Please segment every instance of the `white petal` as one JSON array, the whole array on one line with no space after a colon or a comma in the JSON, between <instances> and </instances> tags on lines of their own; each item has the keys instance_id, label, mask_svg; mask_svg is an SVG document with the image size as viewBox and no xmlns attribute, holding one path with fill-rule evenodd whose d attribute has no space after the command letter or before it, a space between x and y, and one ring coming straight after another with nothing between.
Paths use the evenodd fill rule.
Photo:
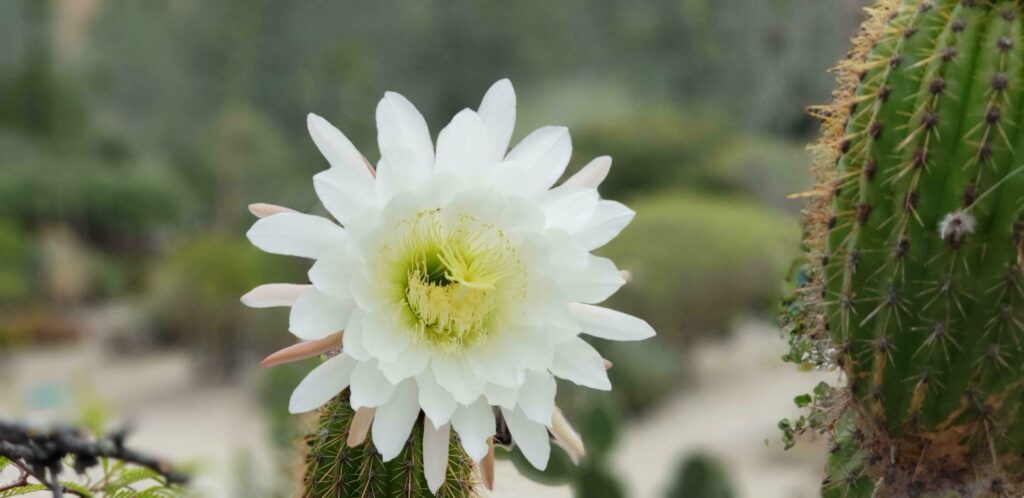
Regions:
<instances>
[{"instance_id":1,"label":"white petal","mask_svg":"<svg viewBox=\"0 0 1024 498\"><path fill-rule=\"evenodd\" d=\"M363 344L363 338L365 318L365 314L358 309L353 311L342 338L343 343L343 351L353 357L360 361L370 361L372 357Z\"/></svg>"},{"instance_id":2,"label":"white petal","mask_svg":"<svg viewBox=\"0 0 1024 498\"><path fill-rule=\"evenodd\" d=\"M488 403L481 397L468 406L459 406L451 418L452 425L458 434L464 450L474 461L479 462L486 454L488 450L487 440L496 433L496 422L494 412Z\"/></svg>"},{"instance_id":3,"label":"white petal","mask_svg":"<svg viewBox=\"0 0 1024 498\"><path fill-rule=\"evenodd\" d=\"M604 360L598 352L585 341L578 337L556 347L554 358L550 369L553 374L580 385L600 390L611 390L611 385L604 364Z\"/></svg>"},{"instance_id":4,"label":"white petal","mask_svg":"<svg viewBox=\"0 0 1024 498\"><path fill-rule=\"evenodd\" d=\"M520 392L518 388L507 387L492 383L487 383L484 388L484 394L489 404L509 408L513 408L516 404Z\"/></svg>"},{"instance_id":5,"label":"white petal","mask_svg":"<svg viewBox=\"0 0 1024 498\"><path fill-rule=\"evenodd\" d=\"M527 418L519 408L509 410L502 408L501 410L514 442L520 449L529 462L536 468L540 470L546 469L550 453L550 443L547 428L543 425L534 422Z\"/></svg>"},{"instance_id":6,"label":"white petal","mask_svg":"<svg viewBox=\"0 0 1024 498\"><path fill-rule=\"evenodd\" d=\"M595 189L580 187L566 187L562 186L546 192L540 197L540 205L545 214L547 227L560 228L570 233L578 230L593 218L599 204L599 196Z\"/></svg>"},{"instance_id":7,"label":"white petal","mask_svg":"<svg viewBox=\"0 0 1024 498\"><path fill-rule=\"evenodd\" d=\"M525 166L522 171L523 177L523 188L526 193L538 193L548 189L561 177L567 167L571 154L571 140L568 130L563 127L548 126L538 129L522 140L508 155L509 160L522 162Z\"/></svg>"},{"instance_id":8,"label":"white petal","mask_svg":"<svg viewBox=\"0 0 1024 498\"><path fill-rule=\"evenodd\" d=\"M424 472L430 492L436 494L445 480L449 457L450 426L446 423L436 430L429 421L424 420L423 433L423 458Z\"/></svg>"},{"instance_id":9,"label":"white petal","mask_svg":"<svg viewBox=\"0 0 1024 498\"><path fill-rule=\"evenodd\" d=\"M312 287L310 285L290 284L266 284L257 287L241 297L241 302L247 306L254 308L263 308L287 306L292 306L301 293Z\"/></svg>"},{"instance_id":10,"label":"white petal","mask_svg":"<svg viewBox=\"0 0 1024 498\"><path fill-rule=\"evenodd\" d=\"M559 409L557 407L553 413L551 425L551 432L555 439L556 444L564 448L574 463L578 463L579 459L586 455L583 442L579 435L572 427Z\"/></svg>"},{"instance_id":11,"label":"white petal","mask_svg":"<svg viewBox=\"0 0 1024 498\"><path fill-rule=\"evenodd\" d=\"M325 252L314 264L308 272L308 276L312 284L321 291L342 298L351 298L351 275L355 264L347 253L341 250Z\"/></svg>"},{"instance_id":12,"label":"white petal","mask_svg":"<svg viewBox=\"0 0 1024 498\"><path fill-rule=\"evenodd\" d=\"M385 362L379 362L379 367L389 381L396 384L404 380L417 375L424 371L429 363L430 355L429 351L414 344L409 344L393 361Z\"/></svg>"},{"instance_id":13,"label":"white petal","mask_svg":"<svg viewBox=\"0 0 1024 498\"><path fill-rule=\"evenodd\" d=\"M294 210L289 208L265 203L255 203L248 206L250 213L259 218L263 218L285 212L295 212Z\"/></svg>"},{"instance_id":14,"label":"white petal","mask_svg":"<svg viewBox=\"0 0 1024 498\"><path fill-rule=\"evenodd\" d=\"M360 362L352 373L350 401L352 408L357 410L362 407L378 407L389 401L395 390L395 386L386 379L377 366L375 360L374 361Z\"/></svg>"},{"instance_id":15,"label":"white petal","mask_svg":"<svg viewBox=\"0 0 1024 498\"><path fill-rule=\"evenodd\" d=\"M390 159L391 152L397 149L405 149L409 152L402 162L388 160L389 166L400 170L405 174L423 177L431 170L434 160L434 148L426 121L411 102L399 94L388 91L378 105L376 112L378 132L378 142L382 157Z\"/></svg>"},{"instance_id":16,"label":"white petal","mask_svg":"<svg viewBox=\"0 0 1024 498\"><path fill-rule=\"evenodd\" d=\"M393 361L410 345L411 333L389 310L385 309L378 312L368 315L363 326L363 343L369 353L382 361L389 362Z\"/></svg>"},{"instance_id":17,"label":"white petal","mask_svg":"<svg viewBox=\"0 0 1024 498\"><path fill-rule=\"evenodd\" d=\"M451 122L440 133L438 137L435 170L471 171L496 162L488 159L487 149L488 143L487 132L479 116L470 109L464 109L454 116Z\"/></svg>"},{"instance_id":18,"label":"white petal","mask_svg":"<svg viewBox=\"0 0 1024 498\"><path fill-rule=\"evenodd\" d=\"M573 301L591 304L603 302L625 284L625 280L613 262L606 258L591 255L587 255L587 264L585 269L580 272L566 271L559 279L566 297Z\"/></svg>"},{"instance_id":19,"label":"white petal","mask_svg":"<svg viewBox=\"0 0 1024 498\"><path fill-rule=\"evenodd\" d=\"M646 339L655 335L654 329L644 320L621 312L606 308L579 303L570 303L568 307L570 312L579 322L584 332L590 335L610 340L623 341L632 341Z\"/></svg>"},{"instance_id":20,"label":"white petal","mask_svg":"<svg viewBox=\"0 0 1024 498\"><path fill-rule=\"evenodd\" d=\"M269 253L303 257L316 259L328 250L342 245L346 239L344 229L325 218L301 213L284 212L258 220L247 233L249 240L257 247Z\"/></svg>"},{"instance_id":21,"label":"white petal","mask_svg":"<svg viewBox=\"0 0 1024 498\"><path fill-rule=\"evenodd\" d=\"M597 189L607 176L610 170L612 163L612 158L609 156L601 156L591 161L563 183L562 186L577 186Z\"/></svg>"},{"instance_id":22,"label":"white petal","mask_svg":"<svg viewBox=\"0 0 1024 498\"><path fill-rule=\"evenodd\" d=\"M297 298L292 307L289 318L289 331L301 339L308 340L319 339L338 332L344 330L349 320L354 304L350 299L344 299L326 294L315 288L310 288L304 292Z\"/></svg>"},{"instance_id":23,"label":"white petal","mask_svg":"<svg viewBox=\"0 0 1024 498\"><path fill-rule=\"evenodd\" d=\"M474 375L472 370L461 358L433 357L432 367L438 383L445 389L451 393L457 402L464 405L470 404L481 396L484 383L484 379Z\"/></svg>"},{"instance_id":24,"label":"white petal","mask_svg":"<svg viewBox=\"0 0 1024 498\"><path fill-rule=\"evenodd\" d=\"M289 412L294 413L304 413L318 408L348 387L351 376L357 364L356 360L344 354L340 354L320 364L304 378L292 393L289 404Z\"/></svg>"},{"instance_id":25,"label":"white petal","mask_svg":"<svg viewBox=\"0 0 1024 498\"><path fill-rule=\"evenodd\" d=\"M419 389L419 402L427 417L435 424L444 424L448 422L456 409L457 403L452 395L438 384L432 371L428 370L417 375L416 379Z\"/></svg>"},{"instance_id":26,"label":"white petal","mask_svg":"<svg viewBox=\"0 0 1024 498\"><path fill-rule=\"evenodd\" d=\"M520 389L517 404L526 416L535 422L547 425L551 423L556 391L556 383L554 377L546 371L539 371L531 370L526 372L526 381Z\"/></svg>"},{"instance_id":27,"label":"white petal","mask_svg":"<svg viewBox=\"0 0 1024 498\"><path fill-rule=\"evenodd\" d=\"M479 108L478 113L487 130L491 149L488 157L494 162L500 161L504 156L508 148L513 132L516 116L516 96L511 83L508 79L502 79L491 86L484 96Z\"/></svg>"},{"instance_id":28,"label":"white petal","mask_svg":"<svg viewBox=\"0 0 1024 498\"><path fill-rule=\"evenodd\" d=\"M349 168L333 168L320 172L313 177L315 191L323 204L336 219L343 224L348 224L353 217L364 209L374 204L376 199L375 193L374 180L365 165L360 165L361 174L356 172Z\"/></svg>"},{"instance_id":29,"label":"white petal","mask_svg":"<svg viewBox=\"0 0 1024 498\"><path fill-rule=\"evenodd\" d=\"M589 251L602 247L617 236L635 217L635 212L618 202L604 200L599 202L597 208L592 217L587 223L573 231L573 238Z\"/></svg>"},{"instance_id":30,"label":"white petal","mask_svg":"<svg viewBox=\"0 0 1024 498\"><path fill-rule=\"evenodd\" d=\"M356 173L372 177L364 162L363 157L343 133L323 118L310 112L307 117L307 126L311 137L319 150L333 168L346 169Z\"/></svg>"},{"instance_id":31,"label":"white petal","mask_svg":"<svg viewBox=\"0 0 1024 498\"><path fill-rule=\"evenodd\" d=\"M428 173L417 170L409 171L402 166L417 163L417 157L413 150L405 147L393 147L388 150L387 155L383 156L378 164L375 182L375 194L379 203L384 204L402 192L416 191L428 177Z\"/></svg>"},{"instance_id":32,"label":"white petal","mask_svg":"<svg viewBox=\"0 0 1024 498\"><path fill-rule=\"evenodd\" d=\"M372 437L374 445L380 453L383 460L388 461L397 456L408 439L414 424L420 412L420 408L417 399L417 390L414 382L408 381L398 386L389 401L377 408L372 428Z\"/></svg>"}]
</instances>

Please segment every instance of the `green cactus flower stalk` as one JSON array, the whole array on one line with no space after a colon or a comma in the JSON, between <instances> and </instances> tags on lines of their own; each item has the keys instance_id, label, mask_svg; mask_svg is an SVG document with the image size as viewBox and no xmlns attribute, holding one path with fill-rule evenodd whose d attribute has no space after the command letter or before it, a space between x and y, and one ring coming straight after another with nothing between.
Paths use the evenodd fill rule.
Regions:
<instances>
[{"instance_id":1,"label":"green cactus flower stalk","mask_svg":"<svg viewBox=\"0 0 1024 498\"><path fill-rule=\"evenodd\" d=\"M822 493L828 496L1020 496L1024 491L1024 242L1024 94L1024 5L1018 0L880 0L872 9L846 60L837 67L838 85L833 104L811 109L823 122L823 137L815 147L818 184L805 215L807 260L806 278L790 308L794 336L792 360L833 366L843 371L846 385L814 400L815 414L808 418L833 434L833 451Z\"/></svg>"}]
</instances>

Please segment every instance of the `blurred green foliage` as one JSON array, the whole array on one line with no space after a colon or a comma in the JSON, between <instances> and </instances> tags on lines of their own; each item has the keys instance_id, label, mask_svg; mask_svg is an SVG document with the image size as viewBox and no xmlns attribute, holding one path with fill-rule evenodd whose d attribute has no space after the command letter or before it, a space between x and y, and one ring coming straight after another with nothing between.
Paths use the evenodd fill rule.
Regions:
<instances>
[{"instance_id":1,"label":"blurred green foliage","mask_svg":"<svg viewBox=\"0 0 1024 498\"><path fill-rule=\"evenodd\" d=\"M737 495L727 471L720 461L701 453L695 453L681 460L673 484L665 494L666 498L733 498Z\"/></svg>"},{"instance_id":2,"label":"blurred green foliage","mask_svg":"<svg viewBox=\"0 0 1024 498\"><path fill-rule=\"evenodd\" d=\"M738 312L764 310L774 301L780 280L799 240L799 228L795 220L742 197L720 197L681 191L667 191L638 197L630 205L638 213L635 221L623 234L600 252L615 260L620 268L631 272L632 280L612 300L613 305L648 320L660 334L658 340L685 345L696 334L723 331Z\"/></svg>"},{"instance_id":3,"label":"blurred green foliage","mask_svg":"<svg viewBox=\"0 0 1024 498\"><path fill-rule=\"evenodd\" d=\"M32 280L34 259L32 244L22 229L16 224L0 217L0 259L3 263L0 267L0 303L12 303L23 302L31 296L33 291L33 284Z\"/></svg>"}]
</instances>

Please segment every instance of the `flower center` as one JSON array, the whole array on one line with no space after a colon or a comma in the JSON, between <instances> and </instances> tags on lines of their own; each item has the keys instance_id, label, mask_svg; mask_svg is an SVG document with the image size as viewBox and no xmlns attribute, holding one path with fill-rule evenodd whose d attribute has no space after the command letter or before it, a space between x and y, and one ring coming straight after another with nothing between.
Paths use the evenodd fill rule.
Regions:
<instances>
[{"instance_id":1,"label":"flower center","mask_svg":"<svg viewBox=\"0 0 1024 498\"><path fill-rule=\"evenodd\" d=\"M501 229L493 225L481 223L467 215L443 222L439 210L419 213L407 232L405 244L408 265L400 278L404 288L404 300L410 312L419 338L441 348L452 351L463 349L488 336L494 328L495 323L505 315L512 301L519 299L525 286L522 269L514 248Z\"/></svg>"}]
</instances>

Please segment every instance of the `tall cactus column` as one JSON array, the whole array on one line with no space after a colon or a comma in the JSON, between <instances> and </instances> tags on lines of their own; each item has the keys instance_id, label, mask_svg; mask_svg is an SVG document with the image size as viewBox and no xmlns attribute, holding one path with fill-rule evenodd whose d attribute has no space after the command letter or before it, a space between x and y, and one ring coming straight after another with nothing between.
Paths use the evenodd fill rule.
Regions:
<instances>
[{"instance_id":1,"label":"tall cactus column","mask_svg":"<svg viewBox=\"0 0 1024 498\"><path fill-rule=\"evenodd\" d=\"M847 59L837 68L839 85L833 104L811 110L823 120L823 137L815 147L818 188L806 214L809 281L802 289L802 336L819 341L813 349L844 371L847 385L816 406L835 431L833 457L823 491L835 496L1020 496L1024 489L1024 260L1024 23L1024 7L1019 0L883 0L873 7Z\"/></svg>"}]
</instances>

